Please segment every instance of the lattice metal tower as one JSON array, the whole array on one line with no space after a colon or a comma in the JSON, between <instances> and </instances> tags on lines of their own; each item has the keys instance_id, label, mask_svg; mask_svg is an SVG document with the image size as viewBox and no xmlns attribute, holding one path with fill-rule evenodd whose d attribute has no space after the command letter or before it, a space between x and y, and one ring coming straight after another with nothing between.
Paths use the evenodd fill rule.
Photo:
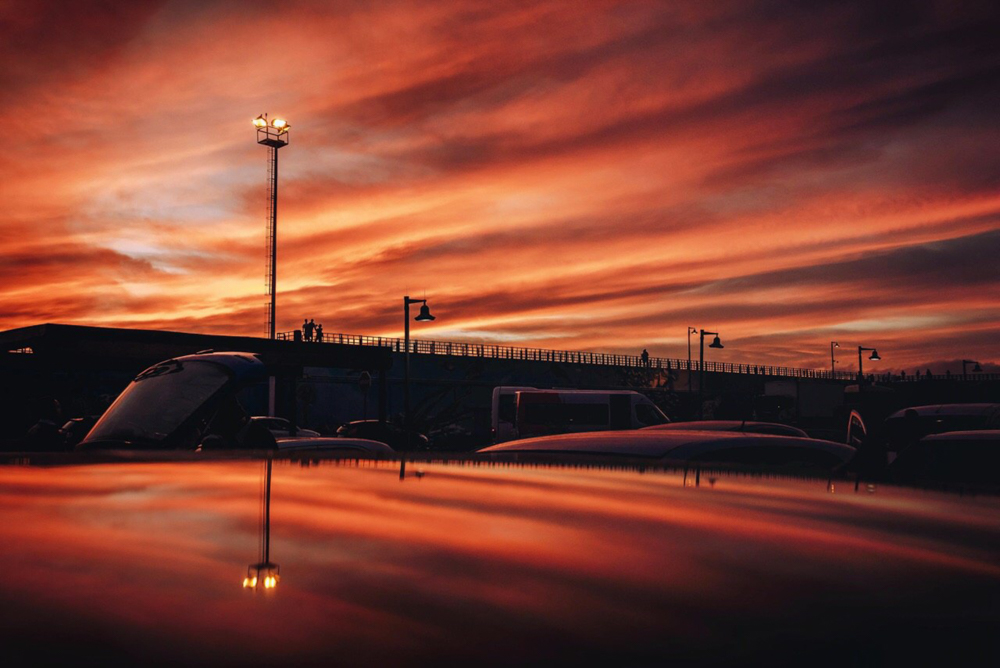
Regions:
<instances>
[{"instance_id":1,"label":"lattice metal tower","mask_svg":"<svg viewBox=\"0 0 1000 668\"><path fill-rule=\"evenodd\" d=\"M290 126L285 120L276 118L269 121L266 114L262 114L252 121L257 129L257 143L268 147L269 208L267 226L267 244L268 262L266 282L269 296L269 304L267 322L268 338L272 339L276 338L276 252L277 230L278 172L278 150L289 143L288 131Z\"/></svg>"}]
</instances>

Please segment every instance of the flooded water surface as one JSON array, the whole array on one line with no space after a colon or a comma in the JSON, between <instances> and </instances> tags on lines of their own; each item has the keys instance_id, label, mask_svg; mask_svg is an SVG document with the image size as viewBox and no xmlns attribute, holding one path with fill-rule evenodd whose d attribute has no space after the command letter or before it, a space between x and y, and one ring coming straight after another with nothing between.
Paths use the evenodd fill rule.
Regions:
<instances>
[{"instance_id":1,"label":"flooded water surface","mask_svg":"<svg viewBox=\"0 0 1000 668\"><path fill-rule=\"evenodd\" d=\"M884 487L873 490L817 481L704 476L696 488L676 473L566 468L408 463L402 479L399 462L274 462L269 472L262 461L119 463L66 466L0 466L0 544L4 576L0 582L0 617L11 648L27 657L190 665L475 663L496 665L584 662L627 665L674 662L706 664L739 663L887 664L900 659L991 658L1000 624L1000 503L997 499Z\"/></svg>"}]
</instances>

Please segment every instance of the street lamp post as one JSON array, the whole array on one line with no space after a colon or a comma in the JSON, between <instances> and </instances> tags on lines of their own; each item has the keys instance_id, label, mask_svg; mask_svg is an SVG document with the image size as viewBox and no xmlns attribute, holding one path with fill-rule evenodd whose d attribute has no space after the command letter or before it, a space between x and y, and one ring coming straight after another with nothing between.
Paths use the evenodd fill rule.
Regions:
<instances>
[{"instance_id":1,"label":"street lamp post","mask_svg":"<svg viewBox=\"0 0 1000 668\"><path fill-rule=\"evenodd\" d=\"M278 118L268 120L267 114L262 114L252 121L257 130L257 143L268 147L269 153L268 169L269 173L268 260L268 283L269 299L268 324L268 338L276 339L276 235L278 180L278 150L289 143L288 133L290 126L285 120Z\"/></svg>"},{"instance_id":2,"label":"street lamp post","mask_svg":"<svg viewBox=\"0 0 1000 668\"><path fill-rule=\"evenodd\" d=\"M419 322L433 321L435 317L431 315L425 299L412 299L408 296L404 296L404 429L406 433L406 441L408 450L411 443L411 421L410 398L410 370L409 353L410 349L409 334L409 305L417 303L421 304L420 312L414 319Z\"/></svg>"},{"instance_id":3,"label":"street lamp post","mask_svg":"<svg viewBox=\"0 0 1000 668\"><path fill-rule=\"evenodd\" d=\"M869 357L870 360L877 361L881 359L876 349L865 347L858 345L858 352L859 368L858 377L859 391L864 382L863 369L862 351L871 351L872 353Z\"/></svg>"},{"instance_id":4,"label":"street lamp post","mask_svg":"<svg viewBox=\"0 0 1000 668\"><path fill-rule=\"evenodd\" d=\"M979 362L971 360L967 360L963 359L962 362L963 376L963 380L968 380L967 367L968 364L974 364L973 370L972 368L973 373L978 373L982 371L981 367Z\"/></svg>"},{"instance_id":5,"label":"street lamp post","mask_svg":"<svg viewBox=\"0 0 1000 668\"><path fill-rule=\"evenodd\" d=\"M703 399L704 395L704 339L706 335L715 337L709 348L721 349L724 347L721 343L718 333L712 332L708 332L703 329L700 332L700 350L699 373L699 417L704 420L704 403Z\"/></svg>"},{"instance_id":6,"label":"street lamp post","mask_svg":"<svg viewBox=\"0 0 1000 668\"><path fill-rule=\"evenodd\" d=\"M834 348L838 348L840 347L838 342L831 342L831 346L830 350L831 354L831 379L835 379L835 367L836 361L834 355Z\"/></svg>"},{"instance_id":7,"label":"street lamp post","mask_svg":"<svg viewBox=\"0 0 1000 668\"><path fill-rule=\"evenodd\" d=\"M688 385L689 395L692 391L691 382L692 361L691 354L691 334L698 332L698 329L690 326L687 328L688 350L688 363L687 367L688 377Z\"/></svg>"}]
</instances>

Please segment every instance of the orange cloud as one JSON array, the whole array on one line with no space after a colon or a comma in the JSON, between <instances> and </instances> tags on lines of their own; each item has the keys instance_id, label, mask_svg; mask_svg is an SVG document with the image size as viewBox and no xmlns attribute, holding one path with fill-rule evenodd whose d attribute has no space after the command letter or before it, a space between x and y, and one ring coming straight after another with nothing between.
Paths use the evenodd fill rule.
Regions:
<instances>
[{"instance_id":1,"label":"orange cloud","mask_svg":"<svg viewBox=\"0 0 1000 668\"><path fill-rule=\"evenodd\" d=\"M687 325L723 331L722 361L826 368L829 340L877 345L891 368L922 367L954 358L994 359L998 351L990 329L999 319L996 262L981 260L995 248L1000 209L997 193L997 53L988 9L939 10L930 5L900 13L859 2L807 9L768 2L605 5L556 2L472 4L457 1L431 5L407 2L337 8L306 2L289 2L277 16L236 3L135 3L106 15L35 2L4 28L6 114L28 120L14 131L15 152L5 175L0 248L4 256L1 328L56 322L255 334L264 331L265 151L254 144L250 119L263 110L289 117L292 143L280 152L278 330L291 330L306 316L318 318L328 331L397 336L401 296L427 293L441 317L418 335L519 342L525 345L684 357Z\"/></svg>"}]
</instances>

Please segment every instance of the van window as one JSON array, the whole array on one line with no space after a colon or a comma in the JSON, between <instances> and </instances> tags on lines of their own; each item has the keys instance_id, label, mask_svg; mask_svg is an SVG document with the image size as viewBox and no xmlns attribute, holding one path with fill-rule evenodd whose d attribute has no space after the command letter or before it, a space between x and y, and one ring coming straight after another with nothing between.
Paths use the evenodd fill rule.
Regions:
<instances>
[{"instance_id":1,"label":"van window","mask_svg":"<svg viewBox=\"0 0 1000 668\"><path fill-rule=\"evenodd\" d=\"M609 419L608 405L592 403L581 404L547 403L530 403L524 406L524 413L525 423L531 425L544 425L554 427L583 426L607 426Z\"/></svg>"},{"instance_id":2,"label":"van window","mask_svg":"<svg viewBox=\"0 0 1000 668\"><path fill-rule=\"evenodd\" d=\"M644 426L649 426L667 423L670 421L656 407L649 404L640 403L636 405L636 416L639 422Z\"/></svg>"},{"instance_id":3,"label":"van window","mask_svg":"<svg viewBox=\"0 0 1000 668\"><path fill-rule=\"evenodd\" d=\"M503 422L514 423L516 418L516 395L512 394L500 394L498 398L498 421Z\"/></svg>"},{"instance_id":4,"label":"van window","mask_svg":"<svg viewBox=\"0 0 1000 668\"><path fill-rule=\"evenodd\" d=\"M609 396L610 402L610 428L614 430L624 430L633 428L632 421L631 408L632 396L624 394L612 394Z\"/></svg>"}]
</instances>

